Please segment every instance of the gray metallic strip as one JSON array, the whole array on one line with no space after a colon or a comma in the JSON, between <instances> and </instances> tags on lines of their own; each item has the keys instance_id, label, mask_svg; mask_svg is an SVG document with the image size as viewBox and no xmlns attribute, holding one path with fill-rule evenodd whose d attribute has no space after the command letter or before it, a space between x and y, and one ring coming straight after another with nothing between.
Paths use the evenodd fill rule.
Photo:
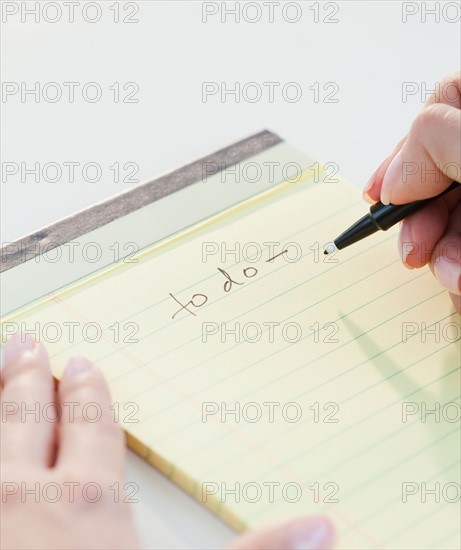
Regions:
<instances>
[{"instance_id":1,"label":"gray metallic strip","mask_svg":"<svg viewBox=\"0 0 461 550\"><path fill-rule=\"evenodd\" d=\"M34 257L34 253L25 257L24 250L38 250L37 255L43 250L48 251L143 207L201 180L203 176L204 163L208 163L206 176L209 177L225 168L247 159L273 146L282 142L281 138L266 130L218 151L193 163L184 166L175 171L102 202L53 224L4 247L1 250L0 272L6 271Z\"/></svg>"}]
</instances>

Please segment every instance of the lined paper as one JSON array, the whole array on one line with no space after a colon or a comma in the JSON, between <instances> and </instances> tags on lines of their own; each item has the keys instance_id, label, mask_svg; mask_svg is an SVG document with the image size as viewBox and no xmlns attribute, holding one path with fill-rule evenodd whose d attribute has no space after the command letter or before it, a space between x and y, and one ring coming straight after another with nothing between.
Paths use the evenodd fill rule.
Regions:
<instances>
[{"instance_id":1,"label":"lined paper","mask_svg":"<svg viewBox=\"0 0 461 550\"><path fill-rule=\"evenodd\" d=\"M105 372L131 447L235 528L245 529L299 515L323 513L329 515L339 530L338 548L460 548L460 492L460 422L456 415L460 401L460 318L428 269L409 271L401 266L396 249L396 230L378 234L331 257L323 256L323 246L364 213L363 201L349 184L305 181L240 206L180 236L140 254L136 263L120 264L54 296L4 322L33 325L77 323L73 340L65 333L49 347L54 373L59 376L69 356L87 355ZM97 333L91 326L101 327L100 339L90 342ZM439 416L421 413L425 409L439 410ZM240 410L239 422L231 411Z\"/></svg>"}]
</instances>

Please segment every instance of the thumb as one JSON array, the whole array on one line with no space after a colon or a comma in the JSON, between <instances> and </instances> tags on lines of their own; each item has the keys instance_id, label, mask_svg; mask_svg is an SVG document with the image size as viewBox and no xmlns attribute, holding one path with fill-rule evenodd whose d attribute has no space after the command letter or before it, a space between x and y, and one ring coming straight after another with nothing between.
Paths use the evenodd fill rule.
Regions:
<instances>
[{"instance_id":1,"label":"thumb","mask_svg":"<svg viewBox=\"0 0 461 550\"><path fill-rule=\"evenodd\" d=\"M404 144L388 167L383 180L380 199L383 204L402 204L435 196L445 190L454 180L459 181L461 177L461 110L451 105L440 103L435 103L424 108L415 120Z\"/></svg>"},{"instance_id":2,"label":"thumb","mask_svg":"<svg viewBox=\"0 0 461 550\"><path fill-rule=\"evenodd\" d=\"M335 536L334 528L330 521L323 517L303 517L284 523L252 531L236 539L229 548L229 550L278 550L282 549L289 550L328 550L333 548Z\"/></svg>"}]
</instances>

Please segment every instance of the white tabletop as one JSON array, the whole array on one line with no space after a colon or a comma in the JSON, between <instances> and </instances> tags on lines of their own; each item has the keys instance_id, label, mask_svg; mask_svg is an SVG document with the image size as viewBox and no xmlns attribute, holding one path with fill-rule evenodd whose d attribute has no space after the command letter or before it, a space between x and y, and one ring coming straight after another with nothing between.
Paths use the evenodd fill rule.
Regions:
<instances>
[{"instance_id":1,"label":"white tabletop","mask_svg":"<svg viewBox=\"0 0 461 550\"><path fill-rule=\"evenodd\" d=\"M339 2L242 2L237 11L240 21L219 2L139 0L135 2L120 1L117 11L113 1L80 2L72 15L63 2L41 2L37 14L27 12L36 2L2 2L2 89L1 120L2 186L2 245L135 185L150 179L267 127L290 143L323 162L336 162L343 176L360 186L406 131L435 83L446 74L460 69L460 2L343 1ZM135 515L147 548L218 548L231 540L232 531L131 452L127 462L127 479L140 485ZM75 163L75 181L69 181L69 163ZM38 181L28 172L39 162ZM115 181L116 163L120 169L120 182ZM60 180L53 182L57 170L63 170ZM134 170L132 181L122 181ZM92 102L99 91L102 98Z\"/></svg>"}]
</instances>

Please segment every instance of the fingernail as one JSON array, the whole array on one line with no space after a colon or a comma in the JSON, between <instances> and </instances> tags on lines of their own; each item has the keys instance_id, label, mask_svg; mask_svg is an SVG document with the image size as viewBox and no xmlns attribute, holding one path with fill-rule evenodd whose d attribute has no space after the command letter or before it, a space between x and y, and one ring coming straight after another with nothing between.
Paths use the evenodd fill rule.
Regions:
<instances>
[{"instance_id":1,"label":"fingernail","mask_svg":"<svg viewBox=\"0 0 461 550\"><path fill-rule=\"evenodd\" d=\"M14 360L22 354L31 351L34 347L36 343L32 336L29 334L16 333L8 339L7 343L3 349L3 363L5 364Z\"/></svg>"},{"instance_id":2,"label":"fingernail","mask_svg":"<svg viewBox=\"0 0 461 550\"><path fill-rule=\"evenodd\" d=\"M372 177L369 181L365 187L362 192L362 196L365 201L371 204L375 203L374 202L368 192L372 189L374 182L374 178L372 175Z\"/></svg>"},{"instance_id":3,"label":"fingernail","mask_svg":"<svg viewBox=\"0 0 461 550\"><path fill-rule=\"evenodd\" d=\"M391 198L392 192L395 186L401 181L402 177L402 155L400 150L392 160L388 167L383 179L382 187L381 188L380 201L386 205L391 203Z\"/></svg>"},{"instance_id":4,"label":"fingernail","mask_svg":"<svg viewBox=\"0 0 461 550\"><path fill-rule=\"evenodd\" d=\"M411 229L411 225L409 221L404 220L401 224L398 242L399 242L399 251L401 260L405 266L409 269L415 269L407 263L408 256L414 252L416 247L412 236Z\"/></svg>"},{"instance_id":5,"label":"fingernail","mask_svg":"<svg viewBox=\"0 0 461 550\"><path fill-rule=\"evenodd\" d=\"M65 375L70 377L74 377L90 372L92 369L92 363L83 357L75 357L70 359L68 364L65 370Z\"/></svg>"},{"instance_id":6,"label":"fingernail","mask_svg":"<svg viewBox=\"0 0 461 550\"><path fill-rule=\"evenodd\" d=\"M368 181L364 188L363 187L362 195L364 199L365 200L370 203L374 203L373 199L370 197L369 192L372 188L375 182L376 176L377 173L381 165L381 163L375 170Z\"/></svg>"},{"instance_id":7,"label":"fingernail","mask_svg":"<svg viewBox=\"0 0 461 550\"><path fill-rule=\"evenodd\" d=\"M311 518L308 520L296 523L293 527L290 533L291 542L290 549L293 550L326 550L332 548L334 537L334 530L330 521L325 518Z\"/></svg>"},{"instance_id":8,"label":"fingernail","mask_svg":"<svg viewBox=\"0 0 461 550\"><path fill-rule=\"evenodd\" d=\"M436 277L443 286L451 293L457 295L461 295L461 265L459 264L459 260L450 259L444 256L439 256L434 263L434 272Z\"/></svg>"}]
</instances>

